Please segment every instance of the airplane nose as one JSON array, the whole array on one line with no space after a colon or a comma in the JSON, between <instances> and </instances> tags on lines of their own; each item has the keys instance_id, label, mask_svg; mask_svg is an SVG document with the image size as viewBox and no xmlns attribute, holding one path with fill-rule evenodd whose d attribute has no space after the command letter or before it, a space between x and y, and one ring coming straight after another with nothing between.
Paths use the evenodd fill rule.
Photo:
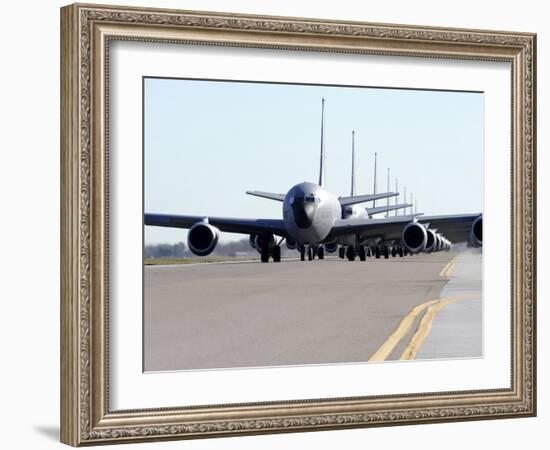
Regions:
<instances>
[{"instance_id":1,"label":"airplane nose","mask_svg":"<svg viewBox=\"0 0 550 450\"><path fill-rule=\"evenodd\" d=\"M315 211L315 207L313 204L305 202L303 197L301 198L295 198L295 199L292 205L294 220L296 224L299 228L308 228L312 225Z\"/></svg>"}]
</instances>

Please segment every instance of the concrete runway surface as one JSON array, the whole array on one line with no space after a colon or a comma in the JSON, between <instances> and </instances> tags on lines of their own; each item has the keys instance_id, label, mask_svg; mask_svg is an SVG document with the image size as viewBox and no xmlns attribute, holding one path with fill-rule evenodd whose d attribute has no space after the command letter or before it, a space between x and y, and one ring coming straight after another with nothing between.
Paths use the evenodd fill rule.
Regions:
<instances>
[{"instance_id":1,"label":"concrete runway surface","mask_svg":"<svg viewBox=\"0 0 550 450\"><path fill-rule=\"evenodd\" d=\"M144 370L151 371L273 366L414 359L482 357L481 251L469 250L461 253L443 252L405 257L351 262L334 258L311 262L289 261L265 264L255 262L199 264L174 266L146 266L144 284Z\"/></svg>"}]
</instances>

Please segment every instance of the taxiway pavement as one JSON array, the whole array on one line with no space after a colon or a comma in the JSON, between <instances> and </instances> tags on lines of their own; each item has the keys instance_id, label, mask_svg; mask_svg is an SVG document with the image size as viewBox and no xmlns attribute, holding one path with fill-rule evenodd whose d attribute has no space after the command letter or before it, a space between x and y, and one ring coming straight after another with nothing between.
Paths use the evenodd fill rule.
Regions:
<instances>
[{"instance_id":1,"label":"taxiway pavement","mask_svg":"<svg viewBox=\"0 0 550 450\"><path fill-rule=\"evenodd\" d=\"M146 266L144 272L144 369L148 371L254 367L413 359L468 357L481 357L481 253L474 249L463 253L443 252L396 258L350 262L334 258L311 262L289 261L265 264L255 262L202 264L174 266Z\"/></svg>"}]
</instances>

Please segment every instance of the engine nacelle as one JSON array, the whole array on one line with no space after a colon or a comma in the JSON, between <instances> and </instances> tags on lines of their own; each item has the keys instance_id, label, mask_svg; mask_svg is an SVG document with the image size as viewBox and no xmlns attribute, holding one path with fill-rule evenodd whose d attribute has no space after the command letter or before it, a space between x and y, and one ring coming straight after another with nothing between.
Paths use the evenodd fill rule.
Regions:
<instances>
[{"instance_id":1,"label":"engine nacelle","mask_svg":"<svg viewBox=\"0 0 550 450\"><path fill-rule=\"evenodd\" d=\"M255 243L257 235L253 234L252 233L249 237L249 242L252 248L257 249L256 247L256 243Z\"/></svg>"},{"instance_id":2,"label":"engine nacelle","mask_svg":"<svg viewBox=\"0 0 550 450\"><path fill-rule=\"evenodd\" d=\"M470 242L473 246L477 247L481 247L482 245L482 216L479 216L473 223L471 228L470 235Z\"/></svg>"},{"instance_id":3,"label":"engine nacelle","mask_svg":"<svg viewBox=\"0 0 550 450\"><path fill-rule=\"evenodd\" d=\"M333 243L329 243L324 245L326 251L330 253L332 253L336 252L338 248L338 244L335 242Z\"/></svg>"},{"instance_id":4,"label":"engine nacelle","mask_svg":"<svg viewBox=\"0 0 550 450\"><path fill-rule=\"evenodd\" d=\"M438 239L436 234L435 231L431 230L432 229L427 229L427 239L426 244L424 250L426 252L432 252L437 250L437 243Z\"/></svg>"},{"instance_id":5,"label":"engine nacelle","mask_svg":"<svg viewBox=\"0 0 550 450\"><path fill-rule=\"evenodd\" d=\"M292 250L296 249L297 246L296 241L293 240L287 237L286 240L286 245L288 249Z\"/></svg>"},{"instance_id":6,"label":"engine nacelle","mask_svg":"<svg viewBox=\"0 0 550 450\"><path fill-rule=\"evenodd\" d=\"M436 233L436 246L435 251L439 251L443 250L443 238L441 234L440 233Z\"/></svg>"},{"instance_id":7,"label":"engine nacelle","mask_svg":"<svg viewBox=\"0 0 550 450\"><path fill-rule=\"evenodd\" d=\"M219 230L207 222L198 222L191 227L188 233L187 243L190 250L197 256L207 256L214 250L218 242L219 236Z\"/></svg>"},{"instance_id":8,"label":"engine nacelle","mask_svg":"<svg viewBox=\"0 0 550 450\"><path fill-rule=\"evenodd\" d=\"M256 236L254 241L255 247L259 252L264 251L270 252L273 248L275 245L275 239L273 235L271 234L260 234Z\"/></svg>"},{"instance_id":9,"label":"engine nacelle","mask_svg":"<svg viewBox=\"0 0 550 450\"><path fill-rule=\"evenodd\" d=\"M415 254L421 251L426 247L427 239L427 233L426 228L422 225L415 221L411 221L404 227L401 236L401 240L406 249L411 253Z\"/></svg>"}]
</instances>

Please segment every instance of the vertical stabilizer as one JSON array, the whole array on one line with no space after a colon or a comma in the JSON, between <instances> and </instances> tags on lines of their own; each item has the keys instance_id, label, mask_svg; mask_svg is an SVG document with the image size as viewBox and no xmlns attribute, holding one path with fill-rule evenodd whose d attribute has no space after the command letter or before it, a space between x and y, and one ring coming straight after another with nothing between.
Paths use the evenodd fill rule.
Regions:
<instances>
[{"instance_id":1,"label":"vertical stabilizer","mask_svg":"<svg viewBox=\"0 0 550 450\"><path fill-rule=\"evenodd\" d=\"M398 178L396 178L395 183L395 192L398 193ZM395 198L395 205L399 204L398 203L398 194ZM395 211L395 215L397 216L398 212L397 208Z\"/></svg>"},{"instance_id":2,"label":"vertical stabilizer","mask_svg":"<svg viewBox=\"0 0 550 450\"><path fill-rule=\"evenodd\" d=\"M351 190L350 195L351 197L355 196L356 189L355 182L355 131L352 131L352 150L351 171Z\"/></svg>"},{"instance_id":3,"label":"vertical stabilizer","mask_svg":"<svg viewBox=\"0 0 550 450\"><path fill-rule=\"evenodd\" d=\"M387 192L391 191L390 190L390 168L388 168L387 171ZM387 200L387 204L388 210L389 211L390 200L388 196ZM389 216L389 212L387 212L386 215L387 218Z\"/></svg>"},{"instance_id":4,"label":"vertical stabilizer","mask_svg":"<svg viewBox=\"0 0 550 450\"><path fill-rule=\"evenodd\" d=\"M322 98L322 103L321 126L321 131L320 154L320 162L319 183L318 181L319 186L324 186L326 181L325 166L325 146L324 131L325 125L324 114L325 100L326 99Z\"/></svg>"},{"instance_id":5,"label":"vertical stabilizer","mask_svg":"<svg viewBox=\"0 0 550 450\"><path fill-rule=\"evenodd\" d=\"M377 154L375 151L374 166L374 179L373 194L376 194L377 192ZM375 207L376 201L373 201L373 207Z\"/></svg>"}]
</instances>

